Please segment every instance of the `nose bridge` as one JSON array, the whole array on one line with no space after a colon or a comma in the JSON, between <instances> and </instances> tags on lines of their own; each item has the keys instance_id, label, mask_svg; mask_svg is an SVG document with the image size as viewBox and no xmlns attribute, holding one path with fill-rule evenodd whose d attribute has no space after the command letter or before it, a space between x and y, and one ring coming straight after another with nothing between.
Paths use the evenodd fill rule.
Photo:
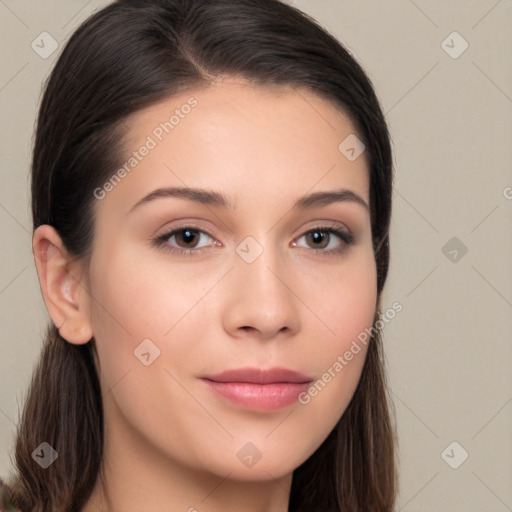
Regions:
<instances>
[{"instance_id":1,"label":"nose bridge","mask_svg":"<svg viewBox=\"0 0 512 512\"><path fill-rule=\"evenodd\" d=\"M225 327L233 332L241 328L245 330L249 327L257 331L265 337L270 337L282 330L297 330L299 323L299 313L294 295L286 284L287 280L286 263L271 236L261 236L259 242L254 236L248 236L240 242L236 248L236 255L230 281L232 288L229 293L230 299L226 305L225 316Z\"/></svg>"},{"instance_id":2,"label":"nose bridge","mask_svg":"<svg viewBox=\"0 0 512 512\"><path fill-rule=\"evenodd\" d=\"M282 285L273 273L277 271L282 267L282 262L279 262L278 250L270 244L271 237L267 237L264 242L265 246L257 241L252 237L247 237L237 248L238 261L234 267L243 282L252 287L258 293L269 293L269 299L273 292L282 293L281 289Z\"/></svg>"}]
</instances>

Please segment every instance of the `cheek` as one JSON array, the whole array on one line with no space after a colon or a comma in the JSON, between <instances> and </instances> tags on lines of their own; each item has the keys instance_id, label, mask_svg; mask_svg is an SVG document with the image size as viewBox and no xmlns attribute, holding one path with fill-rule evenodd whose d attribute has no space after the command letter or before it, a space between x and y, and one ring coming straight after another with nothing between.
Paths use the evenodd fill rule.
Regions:
<instances>
[{"instance_id":1,"label":"cheek","mask_svg":"<svg viewBox=\"0 0 512 512\"><path fill-rule=\"evenodd\" d=\"M164 357L155 360L155 365L160 366L167 355L167 365L173 361L186 361L195 341L203 338L204 325L198 321L195 309L200 310L202 305L201 301L219 278L215 272L198 273L196 265L194 273L191 267L170 265L159 257L148 262L147 253L144 258L128 245L122 247L119 243L119 249L111 247L91 260L90 269L91 310L92 327L101 363L101 372L106 386L111 387L131 369L138 370L142 365L137 356L149 349L151 358L158 354ZM179 343L175 333L180 333L189 343ZM182 333L185 328L186 336Z\"/></svg>"},{"instance_id":2,"label":"cheek","mask_svg":"<svg viewBox=\"0 0 512 512\"><path fill-rule=\"evenodd\" d=\"M358 335L373 324L377 298L376 265L372 253L362 251L338 266L333 266L331 272L325 272L307 284L311 301L311 308L319 312L318 316L323 322L322 330L326 334L322 352L331 356L334 350L338 353L349 348L352 340L356 339Z\"/></svg>"},{"instance_id":3,"label":"cheek","mask_svg":"<svg viewBox=\"0 0 512 512\"><path fill-rule=\"evenodd\" d=\"M343 349L348 350L351 341L356 339L359 334L372 325L374 317L377 299L376 277L373 264L366 266L361 266L361 271L355 271L338 281L338 290L331 288L331 300L328 300L330 317L332 321L332 325L334 344L338 346L338 350Z\"/></svg>"},{"instance_id":4,"label":"cheek","mask_svg":"<svg viewBox=\"0 0 512 512\"><path fill-rule=\"evenodd\" d=\"M329 279L324 281L321 292L316 287L317 293L308 295L312 298L312 306L324 322L325 326L319 325L324 335L318 338L315 351L309 354L310 360L316 361L318 371L316 379L306 391L299 396L299 401L309 413L311 425L316 434L316 442L320 442L335 426L351 400L360 378L364 364L370 339L369 333L373 323L377 298L376 275L375 263L372 256L356 259L347 266L340 265L339 270L332 272Z\"/></svg>"}]
</instances>

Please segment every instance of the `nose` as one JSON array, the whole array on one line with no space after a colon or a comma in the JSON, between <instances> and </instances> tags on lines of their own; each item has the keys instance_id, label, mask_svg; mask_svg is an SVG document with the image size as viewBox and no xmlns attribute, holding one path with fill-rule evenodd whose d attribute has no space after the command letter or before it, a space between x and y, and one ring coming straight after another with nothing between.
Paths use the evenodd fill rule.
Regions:
<instances>
[{"instance_id":1,"label":"nose","mask_svg":"<svg viewBox=\"0 0 512 512\"><path fill-rule=\"evenodd\" d=\"M224 328L232 337L251 336L262 339L271 339L278 336L289 336L297 332L300 328L299 304L301 303L293 289L298 287L298 283L293 281L292 272L286 272L284 262L278 260L273 250L265 249L260 256L250 263L236 255L234 266L228 277L226 300L223 306L223 322Z\"/></svg>"}]
</instances>

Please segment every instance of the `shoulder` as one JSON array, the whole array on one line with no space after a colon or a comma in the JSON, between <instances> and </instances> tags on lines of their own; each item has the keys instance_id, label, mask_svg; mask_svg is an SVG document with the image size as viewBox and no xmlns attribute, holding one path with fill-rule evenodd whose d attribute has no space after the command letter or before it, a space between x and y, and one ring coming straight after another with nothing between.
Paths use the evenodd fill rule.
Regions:
<instances>
[{"instance_id":1,"label":"shoulder","mask_svg":"<svg viewBox=\"0 0 512 512\"><path fill-rule=\"evenodd\" d=\"M0 512L21 512L20 509L16 508L13 501L11 490L7 483L0 478Z\"/></svg>"}]
</instances>

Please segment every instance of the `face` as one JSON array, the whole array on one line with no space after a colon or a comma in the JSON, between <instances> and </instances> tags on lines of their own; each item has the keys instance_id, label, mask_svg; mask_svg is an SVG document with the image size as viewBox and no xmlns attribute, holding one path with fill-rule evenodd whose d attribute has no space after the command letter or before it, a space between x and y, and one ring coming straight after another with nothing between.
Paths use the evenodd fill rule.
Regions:
<instances>
[{"instance_id":1,"label":"face","mask_svg":"<svg viewBox=\"0 0 512 512\"><path fill-rule=\"evenodd\" d=\"M177 465L243 480L262 480L289 474L314 452L333 429L353 396L366 356L365 346L349 361L344 356L359 333L372 326L376 304L376 270L372 246L369 205L369 176L365 155L349 160L338 146L355 131L347 117L331 103L307 91L285 87L273 89L225 79L206 90L178 95L137 113L127 119L125 170L95 193L95 233L88 273L90 324L97 345L106 423L118 447L130 446L134 453L150 450ZM250 384L251 375L227 376L228 383L212 382L222 371L240 369L291 369L303 376L268 374L269 383Z\"/></svg>"}]
</instances>

